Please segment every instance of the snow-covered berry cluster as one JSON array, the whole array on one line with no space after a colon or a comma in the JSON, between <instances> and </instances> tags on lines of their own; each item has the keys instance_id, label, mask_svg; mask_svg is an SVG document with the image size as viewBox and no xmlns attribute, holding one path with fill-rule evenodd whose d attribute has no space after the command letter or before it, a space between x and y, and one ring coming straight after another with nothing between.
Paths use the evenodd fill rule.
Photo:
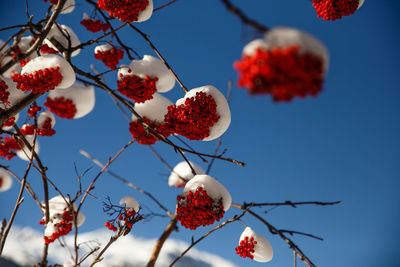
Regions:
<instances>
[{"instance_id":1,"label":"snow-covered berry cluster","mask_svg":"<svg viewBox=\"0 0 400 267\"><path fill-rule=\"evenodd\" d=\"M118 72L118 91L136 103L142 103L151 99L152 99L155 92L159 92L163 93L171 90L175 84L175 79L163 62L152 56L146 55L140 60L133 60L128 66L122 65Z\"/></svg>"},{"instance_id":2,"label":"snow-covered berry cluster","mask_svg":"<svg viewBox=\"0 0 400 267\"><path fill-rule=\"evenodd\" d=\"M328 60L328 54L324 45L316 39L307 33L291 28L275 28L266 33L265 39L257 39L244 46L242 59L235 62L234 67L239 73L238 85L241 87L247 87L250 95L261 94L270 94L274 101L289 101L296 97L305 97L309 95L314 96L321 92L324 79L327 70Z\"/></svg>"},{"instance_id":3,"label":"snow-covered berry cluster","mask_svg":"<svg viewBox=\"0 0 400 267\"><path fill-rule=\"evenodd\" d=\"M191 140L201 140L210 135L210 128L219 120L219 116L216 113L217 106L215 101L212 97L203 92L197 92L194 97L187 98L183 104L179 105L173 105L168 107L168 113L165 119L166 123L177 133Z\"/></svg>"},{"instance_id":4,"label":"snow-covered berry cluster","mask_svg":"<svg viewBox=\"0 0 400 267\"><path fill-rule=\"evenodd\" d=\"M119 61L123 58L124 54L123 50L119 49L108 44L104 44L106 45L101 45L96 47L95 50L95 55L94 53L95 58L101 61L108 67L112 70L116 70Z\"/></svg>"},{"instance_id":5,"label":"snow-covered berry cluster","mask_svg":"<svg viewBox=\"0 0 400 267\"><path fill-rule=\"evenodd\" d=\"M271 245L268 240L264 237L254 232L250 227L246 227L242 233L239 240L239 244L236 248L236 252L239 256L243 257L247 257L256 261L261 262L266 262L270 261L273 257L273 250Z\"/></svg>"},{"instance_id":6,"label":"snow-covered berry cluster","mask_svg":"<svg viewBox=\"0 0 400 267\"><path fill-rule=\"evenodd\" d=\"M44 104L49 110L61 118L72 119L77 119L82 117L86 115L92 111L95 105L95 95L93 86L86 86L83 84L75 82L72 86L66 89L56 89L51 91L48 95Z\"/></svg>"},{"instance_id":7,"label":"snow-covered berry cluster","mask_svg":"<svg viewBox=\"0 0 400 267\"><path fill-rule=\"evenodd\" d=\"M44 243L48 244L53 242L60 237L68 234L72 229L76 221L78 227L85 221L85 216L81 212L77 213L77 208L75 203L72 204L67 202L62 196L56 196L48 201L49 205L49 221L47 222L45 216L40 220L39 224L46 226L44 234Z\"/></svg>"},{"instance_id":8,"label":"snow-covered berry cluster","mask_svg":"<svg viewBox=\"0 0 400 267\"><path fill-rule=\"evenodd\" d=\"M191 140L203 140L207 141L215 139L222 135L228 129L231 119L230 109L224 96L214 87L210 85L205 86L193 89L186 93L185 97L178 100L175 105L168 106L168 112L165 116L165 122L169 128L171 128L175 134L176 133L186 137Z\"/></svg>"},{"instance_id":9,"label":"snow-covered berry cluster","mask_svg":"<svg viewBox=\"0 0 400 267\"><path fill-rule=\"evenodd\" d=\"M193 230L197 229L200 226L206 226L220 220L231 205L231 196L224 186L210 176L201 174L196 176L188 182L187 182L181 195L177 196L178 203L176 210L177 218L184 227Z\"/></svg>"},{"instance_id":10,"label":"snow-covered berry cluster","mask_svg":"<svg viewBox=\"0 0 400 267\"><path fill-rule=\"evenodd\" d=\"M11 77L17 85L17 88L23 91L30 91L33 93L44 93L55 88L66 88L72 85L75 80L75 74L69 63L64 59L55 55L43 55L30 60L22 69L21 73L16 73Z\"/></svg>"},{"instance_id":11,"label":"snow-covered berry cluster","mask_svg":"<svg viewBox=\"0 0 400 267\"><path fill-rule=\"evenodd\" d=\"M153 0L121 0L117 1L111 0L98 0L97 3L99 8L106 10L109 13L110 17L115 17L124 22L141 22L146 20L150 18L152 14L153 10Z\"/></svg>"},{"instance_id":12,"label":"snow-covered berry cluster","mask_svg":"<svg viewBox=\"0 0 400 267\"><path fill-rule=\"evenodd\" d=\"M317 12L317 16L326 20L332 20L332 21L343 18L341 16L348 16L352 14L361 7L365 0L313 0L313 6Z\"/></svg>"}]
</instances>

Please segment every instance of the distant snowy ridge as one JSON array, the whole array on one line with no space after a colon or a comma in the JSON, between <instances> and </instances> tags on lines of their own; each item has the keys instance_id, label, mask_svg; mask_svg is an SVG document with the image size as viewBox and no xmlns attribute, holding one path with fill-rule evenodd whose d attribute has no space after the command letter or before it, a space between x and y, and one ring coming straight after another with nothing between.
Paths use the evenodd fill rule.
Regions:
<instances>
[{"instance_id":1,"label":"distant snowy ridge","mask_svg":"<svg viewBox=\"0 0 400 267\"><path fill-rule=\"evenodd\" d=\"M155 241L132 236L130 233L129 235L122 237L115 242L111 246L103 256L104 260L95 265L101 267L134 267L145 266L151 254ZM5 245L3 256L23 266L31 266L35 263L40 261L43 245L43 240L42 233L31 228L22 228L14 226L10 232ZM192 248L175 266L180 267L236 267L236 265L218 256ZM78 241L81 244L79 252L80 257L84 256L89 251L98 245L107 243L112 233L104 229L100 229L94 231L79 234ZM159 256L156 266L160 267L167 266L184 250L188 247L188 244L180 240L169 239L166 242ZM71 252L67 249L60 246L58 242L55 242L50 245L48 259L50 264L63 264L71 259L73 239L73 235L69 234L65 239ZM88 266L94 258L90 257L82 266Z\"/></svg>"}]
</instances>

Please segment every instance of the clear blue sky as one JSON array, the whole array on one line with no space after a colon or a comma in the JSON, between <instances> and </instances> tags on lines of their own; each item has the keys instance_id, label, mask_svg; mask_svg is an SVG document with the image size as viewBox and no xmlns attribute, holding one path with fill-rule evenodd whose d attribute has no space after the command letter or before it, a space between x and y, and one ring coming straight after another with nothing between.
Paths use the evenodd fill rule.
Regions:
<instances>
[{"instance_id":1,"label":"clear blue sky","mask_svg":"<svg viewBox=\"0 0 400 267\"><path fill-rule=\"evenodd\" d=\"M281 25L297 27L314 35L324 42L329 49L331 61L323 92L315 98L295 100L290 103L273 103L269 97L249 97L245 91L234 86L231 100L232 122L223 139L222 147L228 149L227 156L246 162L245 168L218 160L210 173L227 187L236 203L246 201L267 202L315 200L328 201L341 200L343 204L333 207L276 208L263 216L278 228L308 232L325 238L323 242L298 236L292 238L318 266L330 267L379 266L392 267L400 265L399 216L400 161L399 85L400 56L399 49L399 21L400 4L397 0L366 1L363 7L353 15L334 22L326 22L316 17L311 1L305 0L247 1L235 1L247 14L270 27ZM253 31L244 26L216 0L179 0L173 5L155 13L150 20L138 25L151 39L188 88L211 84L225 92L230 79L236 84L237 76L231 64L240 57L242 48L253 36ZM73 194L78 187L73 163L82 171L94 164L80 155L78 150L83 149L104 162L130 140L127 123L108 95L101 91L96 91L96 108L91 114L81 119L72 121L57 119L55 137L40 139L42 160L49 169L48 175L66 192ZM134 145L112 165L112 170L152 193L172 210L179 190L168 188L165 176L169 172L145 146ZM261 223L246 216L243 221L270 241L275 251L275 259L266 265L238 257L233 250L244 227L241 223L232 224L203 241L198 247L225 257L241 266L291 266L293 258L287 244L276 236L271 235ZM109 196L116 201L127 194L132 194L142 203L145 211L160 212L152 202L105 174L98 183L94 194L100 199ZM24 0L10 1L0 2L1 27L26 22ZM102 227L106 219L101 207L101 200L90 198L83 210L88 217L80 231L88 231ZM75 12L62 16L58 21L72 27L83 42L92 37L79 23L83 11L90 13L83 1L78 0ZM15 221L19 225L28 225L39 229L40 212L28 195ZM157 239L168 222L167 218L153 218L152 220L135 226L134 235ZM139 36L130 30L123 30L123 40L141 54L155 54ZM13 189L0 194L1 209L0 216L8 218L19 188L15 182ZM93 48L84 49L72 62L86 69L92 62L101 70L107 70L93 58ZM172 166L182 160L169 147L158 143L155 147ZM171 237L189 241L191 236L199 237L211 227L192 232L182 228ZM29 1L30 11L39 20L47 5L40 0ZM216 142L191 142L198 151L213 153ZM7 163L20 175L24 173L25 163L17 159ZM36 173L28 179L41 195L40 178ZM177 85L167 96L173 101L184 95ZM99 171L95 165L84 179L84 185ZM106 75L108 82L115 88L116 73ZM7 40L10 32L0 32L0 39ZM231 209L224 218L231 218L238 211ZM156 7L168 1L155 1ZM201 164L195 156L190 158ZM123 63L130 63L125 57Z\"/></svg>"}]
</instances>

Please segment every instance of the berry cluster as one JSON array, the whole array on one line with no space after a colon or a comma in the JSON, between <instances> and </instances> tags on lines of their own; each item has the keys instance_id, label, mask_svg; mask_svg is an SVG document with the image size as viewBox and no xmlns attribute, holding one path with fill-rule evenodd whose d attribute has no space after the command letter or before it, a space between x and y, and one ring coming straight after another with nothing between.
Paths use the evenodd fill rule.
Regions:
<instances>
[{"instance_id":1,"label":"berry cluster","mask_svg":"<svg viewBox=\"0 0 400 267\"><path fill-rule=\"evenodd\" d=\"M257 245L257 241L255 241L253 237L251 237L245 236L244 239L241 240L239 246L236 247L236 254L237 254L241 257L247 257L251 259L253 259L254 258L253 253L255 252L254 247L256 243Z\"/></svg>"},{"instance_id":2,"label":"berry cluster","mask_svg":"<svg viewBox=\"0 0 400 267\"><path fill-rule=\"evenodd\" d=\"M43 44L40 49L41 53L44 54L58 54L58 51L50 47L46 44Z\"/></svg>"},{"instance_id":3,"label":"berry cluster","mask_svg":"<svg viewBox=\"0 0 400 267\"><path fill-rule=\"evenodd\" d=\"M31 105L27 112L29 116L33 118L37 116L37 112L41 110L42 108L34 104L35 105Z\"/></svg>"},{"instance_id":4,"label":"berry cluster","mask_svg":"<svg viewBox=\"0 0 400 267\"><path fill-rule=\"evenodd\" d=\"M95 33L100 31L101 30L104 32L111 28L111 25L107 23L103 23L99 20L88 19L84 19L79 23L82 25L89 31Z\"/></svg>"},{"instance_id":5,"label":"berry cluster","mask_svg":"<svg viewBox=\"0 0 400 267\"><path fill-rule=\"evenodd\" d=\"M5 122L2 124L0 128L4 127L8 127L13 125L15 122L15 117L12 117L10 118Z\"/></svg>"},{"instance_id":6,"label":"berry cluster","mask_svg":"<svg viewBox=\"0 0 400 267\"><path fill-rule=\"evenodd\" d=\"M334 20L342 18L342 16L347 16L352 14L358 9L359 5L359 0L313 0L313 5L317 12L317 16L322 18L325 20L330 20L334 21Z\"/></svg>"},{"instance_id":7,"label":"berry cluster","mask_svg":"<svg viewBox=\"0 0 400 267\"><path fill-rule=\"evenodd\" d=\"M221 118L216 113L217 105L213 97L203 92L197 92L195 97L191 97L186 99L184 104L178 106L174 105L168 106L168 112L165 116L165 123L176 133L186 137L191 140L201 140L209 136L211 127Z\"/></svg>"},{"instance_id":8,"label":"berry cluster","mask_svg":"<svg viewBox=\"0 0 400 267\"><path fill-rule=\"evenodd\" d=\"M47 118L43 124L41 125L41 129L38 129L38 135L45 136L51 136L55 134L56 132L52 127L52 120L51 118Z\"/></svg>"},{"instance_id":9,"label":"berry cluster","mask_svg":"<svg viewBox=\"0 0 400 267\"><path fill-rule=\"evenodd\" d=\"M5 103L9 103L8 96L9 98L10 93L7 91L8 87L6 83L2 80L0 80L0 102Z\"/></svg>"},{"instance_id":10,"label":"berry cluster","mask_svg":"<svg viewBox=\"0 0 400 267\"><path fill-rule=\"evenodd\" d=\"M10 160L16 155L14 151L17 151L21 149L20 145L15 141L15 139L9 137L5 137L3 141L3 139L1 135L0 137L0 157L3 157L7 159L8 160Z\"/></svg>"},{"instance_id":11,"label":"berry cluster","mask_svg":"<svg viewBox=\"0 0 400 267\"><path fill-rule=\"evenodd\" d=\"M285 48L276 48L269 50L265 50L258 48L253 55L243 55L242 60L235 62L234 67L239 73L239 78L238 85L241 87L248 87L250 95L259 94L271 94L274 101L290 101L294 97L304 97L308 95L316 95L322 90L323 76L323 60L309 53L299 53L299 47L296 45Z\"/></svg>"},{"instance_id":12,"label":"berry cluster","mask_svg":"<svg viewBox=\"0 0 400 267\"><path fill-rule=\"evenodd\" d=\"M107 11L111 17L116 17L124 22L133 22L138 20L139 13L145 10L149 4L149 0L121 0L117 1L113 0L98 0L97 3L99 8L103 9Z\"/></svg>"},{"instance_id":13,"label":"berry cluster","mask_svg":"<svg viewBox=\"0 0 400 267\"><path fill-rule=\"evenodd\" d=\"M17 84L17 88L23 91L32 91L32 93L44 93L55 88L62 81L63 77L60 72L60 68L58 67L45 68L44 70L38 70L33 73L29 74L15 74L11 77Z\"/></svg>"},{"instance_id":14,"label":"berry cluster","mask_svg":"<svg viewBox=\"0 0 400 267\"><path fill-rule=\"evenodd\" d=\"M44 106L48 107L50 111L54 113L58 116L62 118L71 119L73 119L77 111L76 105L74 104L72 100L64 98L65 97L57 97L53 99L49 97L47 97L46 101L44 104Z\"/></svg>"},{"instance_id":15,"label":"berry cluster","mask_svg":"<svg viewBox=\"0 0 400 267\"><path fill-rule=\"evenodd\" d=\"M94 55L96 59L100 60L108 67L112 70L116 70L119 60L121 60L123 58L124 54L125 53L121 50L114 47L110 48L112 49L106 51L102 51L98 50Z\"/></svg>"},{"instance_id":16,"label":"berry cluster","mask_svg":"<svg viewBox=\"0 0 400 267\"><path fill-rule=\"evenodd\" d=\"M138 120L130 122L129 130L131 134L133 139L137 139L138 144L150 145L154 144L158 139L156 136L152 135L149 131L144 128L140 120ZM169 128L164 124L157 124L152 122L152 121L145 117L143 117L144 122L145 122L154 129L165 137L168 137L171 133Z\"/></svg>"},{"instance_id":17,"label":"berry cluster","mask_svg":"<svg viewBox=\"0 0 400 267\"><path fill-rule=\"evenodd\" d=\"M122 79L117 81L118 85L118 92L119 92L135 102L140 103L144 102L153 98L153 94L157 91L156 87L156 83L158 80L158 78L151 78L147 76L143 79L138 76L134 75L129 75L123 76L121 73L120 76Z\"/></svg>"},{"instance_id":18,"label":"berry cluster","mask_svg":"<svg viewBox=\"0 0 400 267\"><path fill-rule=\"evenodd\" d=\"M143 219L143 217L135 212L134 210L124 209L124 212L121 212L120 214L117 218L110 220L105 223L105 228L106 226L109 230L116 231L117 231L117 227L113 224L116 224L118 219L121 223L118 223L118 225L125 226L125 229L123 229L125 235L130 232L130 231L135 223Z\"/></svg>"},{"instance_id":19,"label":"berry cluster","mask_svg":"<svg viewBox=\"0 0 400 267\"><path fill-rule=\"evenodd\" d=\"M219 221L223 216L225 212L222 203L222 199L216 200L212 199L202 187L198 187L195 193L190 190L186 196L181 195L177 197L178 203L176 211L177 213L177 218L181 223L183 227L193 230L200 226L206 226L212 224L216 221Z\"/></svg>"},{"instance_id":20,"label":"berry cluster","mask_svg":"<svg viewBox=\"0 0 400 267\"><path fill-rule=\"evenodd\" d=\"M51 236L44 236L44 240L46 244L49 244L53 242L58 238L62 236L66 235L70 232L71 232L73 224L73 216L72 212L68 211L65 210L62 216L62 218L61 222L55 224L56 231L51 234ZM43 218L39 223L39 224L43 225L47 224ZM76 214L78 213L74 212L74 216L78 215Z\"/></svg>"}]
</instances>

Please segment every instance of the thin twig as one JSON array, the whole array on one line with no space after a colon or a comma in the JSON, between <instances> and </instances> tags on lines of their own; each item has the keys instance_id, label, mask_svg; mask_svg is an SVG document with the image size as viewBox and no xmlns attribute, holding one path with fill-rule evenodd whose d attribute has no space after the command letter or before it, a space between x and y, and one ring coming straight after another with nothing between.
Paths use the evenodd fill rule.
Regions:
<instances>
[{"instance_id":1,"label":"thin twig","mask_svg":"<svg viewBox=\"0 0 400 267\"><path fill-rule=\"evenodd\" d=\"M171 217L171 218L175 216L159 201L151 194L143 189L139 187L127 180L117 174L106 168L105 171L111 175L111 176L124 183L130 187L149 197L152 200L164 211ZM97 165L101 168L105 167L102 163L95 158L93 157L85 151L80 149L80 153L87 158L91 160Z\"/></svg>"},{"instance_id":2,"label":"thin twig","mask_svg":"<svg viewBox=\"0 0 400 267\"><path fill-rule=\"evenodd\" d=\"M171 233L177 229L176 224L177 226L177 219L174 217L169 223L164 231L160 237L157 241L153 249L152 255L151 256L147 264L147 267L152 267L154 266L156 262L160 252L166 240L167 240Z\"/></svg>"},{"instance_id":3,"label":"thin twig","mask_svg":"<svg viewBox=\"0 0 400 267\"><path fill-rule=\"evenodd\" d=\"M250 18L247 16L238 8L231 3L230 0L221 0L222 2L229 11L239 18L242 22L259 31L265 33L263 32L267 32L269 29L269 28L261 24L255 20Z\"/></svg>"},{"instance_id":4,"label":"thin twig","mask_svg":"<svg viewBox=\"0 0 400 267\"><path fill-rule=\"evenodd\" d=\"M309 266L314 267L315 267L315 265L302 251L294 242L276 228L256 213L249 209L250 206L246 207L243 206L232 202L231 207L237 208L243 210L245 210L254 217L266 225L271 233L274 234L279 235L290 247L303 262Z\"/></svg>"},{"instance_id":5,"label":"thin twig","mask_svg":"<svg viewBox=\"0 0 400 267\"><path fill-rule=\"evenodd\" d=\"M161 5L161 6L154 9L153 12L155 12L164 8L176 2L178 0L173 0L165 4Z\"/></svg>"},{"instance_id":6,"label":"thin twig","mask_svg":"<svg viewBox=\"0 0 400 267\"><path fill-rule=\"evenodd\" d=\"M129 26L141 35L151 47L158 56L160 59L166 66L170 71L177 81L182 89L185 93L189 91L187 89L180 80L177 75L170 66L151 41L148 35L144 33L136 27L131 23L129 23Z\"/></svg>"}]
</instances>

